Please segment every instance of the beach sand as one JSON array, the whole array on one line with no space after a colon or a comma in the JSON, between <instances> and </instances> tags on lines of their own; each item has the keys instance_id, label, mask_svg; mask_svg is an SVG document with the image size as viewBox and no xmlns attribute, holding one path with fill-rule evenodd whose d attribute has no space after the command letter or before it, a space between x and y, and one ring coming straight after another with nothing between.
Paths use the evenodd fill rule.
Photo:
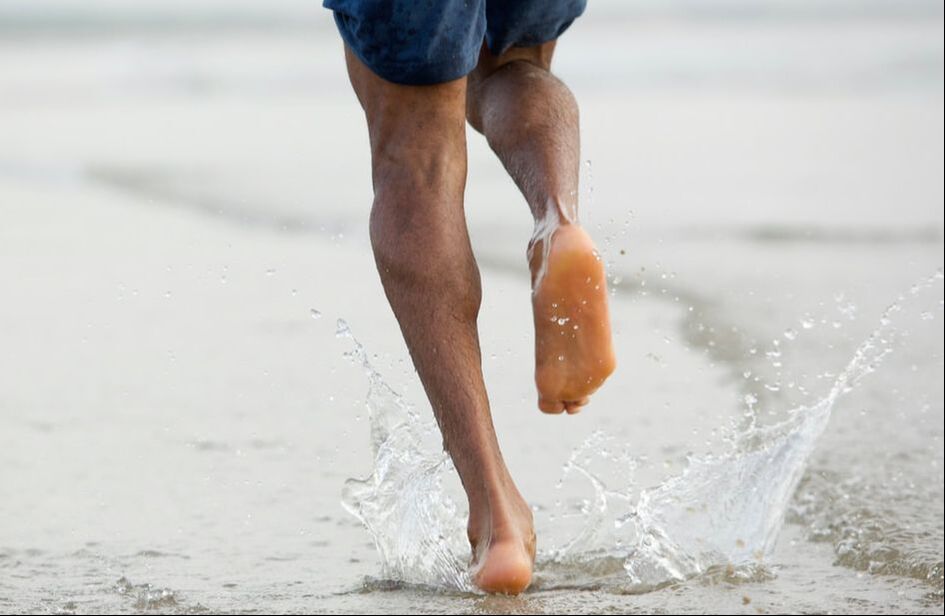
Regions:
<instances>
[{"instance_id":1,"label":"beach sand","mask_svg":"<svg viewBox=\"0 0 945 616\"><path fill-rule=\"evenodd\" d=\"M523 201L480 137L471 133L466 213L485 288L480 324L484 369L501 446L523 493L545 521L538 549L550 552L568 543L567 521L546 519L561 501L576 519L593 490L572 478L556 488L571 452L599 431L639 456L634 484L656 487L686 468L686 455L720 452L724 429L754 406L762 424L823 396L887 307L903 295L892 355L838 404L789 505L778 545L755 574L717 570L647 592L621 592L590 567L565 583L540 567L538 587L520 598L494 597L385 581L371 535L340 505L343 482L372 472L366 374L345 358L353 342L334 333L343 318L386 381L428 419L428 407L376 275L366 232L371 198L366 129L344 73L340 45L326 11L291 1L263 19L249 4L118 8L106 1L60 17L51 3L11 5L0 42L0 606L10 613L168 611L323 613L508 612L942 612L943 413L941 279L909 292L943 267L942 10L932 4L766 4L762 11L721 4L693 13L649 3L593 6L559 45L556 69L574 90L582 109L583 220L600 244L611 278L618 370L583 414L546 417L535 406L526 244L532 225Z\"/></svg>"}]
</instances>

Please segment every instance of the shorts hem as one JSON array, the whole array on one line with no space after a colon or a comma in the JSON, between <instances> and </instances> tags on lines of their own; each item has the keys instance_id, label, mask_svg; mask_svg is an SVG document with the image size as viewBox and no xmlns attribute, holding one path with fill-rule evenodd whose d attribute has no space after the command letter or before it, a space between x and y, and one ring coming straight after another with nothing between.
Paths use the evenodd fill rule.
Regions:
<instances>
[{"instance_id":1,"label":"shorts hem","mask_svg":"<svg viewBox=\"0 0 945 616\"><path fill-rule=\"evenodd\" d=\"M513 48L526 48L539 46L558 39L562 35L573 25L574 21L583 14L583 10L571 18L563 22L558 20L546 22L553 34L545 36L540 36L532 37L523 42L519 41L505 42L498 48L494 48L487 31L485 41L490 52L494 55L500 55Z\"/></svg>"},{"instance_id":2,"label":"shorts hem","mask_svg":"<svg viewBox=\"0 0 945 616\"><path fill-rule=\"evenodd\" d=\"M468 75L478 63L479 47L464 54L465 61L458 65L454 59L438 62L399 63L393 62L380 62L364 54L358 41L352 36L347 27L342 13L334 11L335 22L342 37L346 44L364 65L380 78L399 85L435 85L450 82Z\"/></svg>"}]
</instances>

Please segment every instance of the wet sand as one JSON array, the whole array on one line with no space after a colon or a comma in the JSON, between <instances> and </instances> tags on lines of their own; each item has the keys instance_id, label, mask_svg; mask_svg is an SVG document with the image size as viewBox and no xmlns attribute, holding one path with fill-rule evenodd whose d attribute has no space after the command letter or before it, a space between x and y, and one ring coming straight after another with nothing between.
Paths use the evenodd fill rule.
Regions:
<instances>
[{"instance_id":1,"label":"wet sand","mask_svg":"<svg viewBox=\"0 0 945 616\"><path fill-rule=\"evenodd\" d=\"M592 569L568 585L544 570L547 582L521 598L494 598L385 582L371 537L340 505L343 481L371 472L365 374L343 358L351 340L335 337L336 319L344 318L388 383L424 413L429 413L373 268L365 232L370 196L365 129L344 77L338 41L321 13L294 8L311 19L282 29L143 26L6 34L0 41L0 280L4 280L0 315L0 606L14 613L38 611L388 612L816 611L940 612L942 607L942 283L916 296L898 318L896 351L837 406L788 510L783 535L761 574L742 577L720 570L641 595L616 592ZM718 451L722 428L743 415L749 394L764 423L822 395L891 302L942 266L942 103L940 14L840 20L831 29L792 14L737 22L620 13L608 4L560 49L558 67L582 104L585 224L597 235L611 274L619 372L579 417L545 417L535 409L525 246L531 225L525 206L480 138L472 136L467 212L485 288L481 322L484 367L501 444L526 497L543 516L561 501L577 508L592 492L578 480L555 488L570 452L598 430L634 448L640 487L658 485L684 468L686 454ZM634 33L589 72L602 38L621 23ZM539 550L561 547L573 530L562 519L539 539Z\"/></svg>"}]
</instances>

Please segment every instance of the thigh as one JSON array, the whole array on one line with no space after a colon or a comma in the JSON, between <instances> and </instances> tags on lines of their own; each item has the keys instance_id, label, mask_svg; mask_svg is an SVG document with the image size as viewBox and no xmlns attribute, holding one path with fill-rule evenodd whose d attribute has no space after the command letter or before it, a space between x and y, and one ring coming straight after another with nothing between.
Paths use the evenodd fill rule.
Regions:
<instances>
[{"instance_id":1,"label":"thigh","mask_svg":"<svg viewBox=\"0 0 945 616\"><path fill-rule=\"evenodd\" d=\"M375 185L381 175L386 177L393 173L405 176L417 176L440 172L455 172L461 169L465 177L465 124L466 78L462 77L442 84L418 86L397 84L386 80L375 74L346 44L345 54L350 80L365 113L370 139Z\"/></svg>"}]
</instances>

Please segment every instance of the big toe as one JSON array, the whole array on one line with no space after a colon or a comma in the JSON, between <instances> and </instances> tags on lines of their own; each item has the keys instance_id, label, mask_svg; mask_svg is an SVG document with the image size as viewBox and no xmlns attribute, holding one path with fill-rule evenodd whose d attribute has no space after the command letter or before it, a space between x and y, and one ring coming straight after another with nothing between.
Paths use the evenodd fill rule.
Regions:
<instances>
[{"instance_id":1,"label":"big toe","mask_svg":"<svg viewBox=\"0 0 945 616\"><path fill-rule=\"evenodd\" d=\"M556 400L540 397L539 398L538 405L540 410L545 413L552 414L561 414L565 409L565 404L560 400Z\"/></svg>"}]
</instances>

